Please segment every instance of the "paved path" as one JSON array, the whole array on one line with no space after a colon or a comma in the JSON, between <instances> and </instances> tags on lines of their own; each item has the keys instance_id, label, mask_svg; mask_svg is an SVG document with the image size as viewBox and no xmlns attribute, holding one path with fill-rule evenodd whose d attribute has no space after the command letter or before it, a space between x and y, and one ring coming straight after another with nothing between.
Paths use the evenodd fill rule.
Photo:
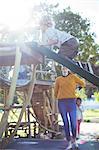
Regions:
<instances>
[{"instance_id":1,"label":"paved path","mask_svg":"<svg viewBox=\"0 0 99 150\"><path fill-rule=\"evenodd\" d=\"M87 140L85 141L91 140L91 141L96 139L97 136L99 136L99 123L82 123L81 126L81 133L80 140L83 139Z\"/></svg>"},{"instance_id":2,"label":"paved path","mask_svg":"<svg viewBox=\"0 0 99 150\"><path fill-rule=\"evenodd\" d=\"M65 147L66 144L64 140L44 140L28 139L18 139L20 140L16 140L11 143L7 148L7 149L20 150L64 150L65 148ZM79 146L80 150L99 150L99 143L95 141L91 141L85 142L85 141L79 144Z\"/></svg>"},{"instance_id":3,"label":"paved path","mask_svg":"<svg viewBox=\"0 0 99 150\"><path fill-rule=\"evenodd\" d=\"M31 139L27 139L23 138L25 139L19 139L15 140L14 138L14 140L7 148L7 149L20 150L64 150L64 149L66 145L66 141L62 139L61 140L55 139L57 140L45 140ZM78 141L79 146L80 150L99 150L99 141L97 141L95 137L98 135L99 135L99 123L82 123L81 128L81 135L79 140Z\"/></svg>"}]
</instances>

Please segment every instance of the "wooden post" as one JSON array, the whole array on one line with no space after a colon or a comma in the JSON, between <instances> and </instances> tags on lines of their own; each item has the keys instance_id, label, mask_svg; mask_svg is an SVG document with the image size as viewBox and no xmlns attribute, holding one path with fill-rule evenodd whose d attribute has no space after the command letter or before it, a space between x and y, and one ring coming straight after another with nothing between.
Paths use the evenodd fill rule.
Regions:
<instances>
[{"instance_id":1,"label":"wooden post","mask_svg":"<svg viewBox=\"0 0 99 150\"><path fill-rule=\"evenodd\" d=\"M18 46L16 49L15 65L13 76L11 84L9 91L9 94L7 98L6 105L7 109L8 107L9 109L11 104L12 106L15 91L16 87L16 83L18 76L20 65L21 59L21 55L22 55L20 51L20 49ZM9 110L6 111L5 110L1 120L0 125L0 137L2 137L3 133L5 130L7 123L9 112Z\"/></svg>"},{"instance_id":2,"label":"wooden post","mask_svg":"<svg viewBox=\"0 0 99 150\"><path fill-rule=\"evenodd\" d=\"M44 104L43 114L44 116L44 126L47 127L48 125L48 120L46 114L46 103L45 92L43 92Z\"/></svg>"},{"instance_id":3,"label":"wooden post","mask_svg":"<svg viewBox=\"0 0 99 150\"><path fill-rule=\"evenodd\" d=\"M33 91L35 83L35 81L36 69L37 65L34 65L33 70L32 77L31 75L31 80L28 92L27 99L28 100L24 101L20 115L17 123L15 128L13 132L10 136L8 140L6 142L5 146L10 142L16 133L18 128L19 128L23 115L27 107L30 103L31 98L32 98Z\"/></svg>"},{"instance_id":4,"label":"wooden post","mask_svg":"<svg viewBox=\"0 0 99 150\"><path fill-rule=\"evenodd\" d=\"M27 90L25 90L23 94L24 94L24 95L23 104L25 100L26 102L27 98ZM27 113L25 109L25 122L27 122ZM27 127L26 129L26 134L27 132Z\"/></svg>"},{"instance_id":5,"label":"wooden post","mask_svg":"<svg viewBox=\"0 0 99 150\"><path fill-rule=\"evenodd\" d=\"M29 133L29 139L31 136L31 131L30 118L30 110L29 112L30 107L28 105L27 110L28 121Z\"/></svg>"},{"instance_id":6,"label":"wooden post","mask_svg":"<svg viewBox=\"0 0 99 150\"><path fill-rule=\"evenodd\" d=\"M55 100L54 91L54 84L52 87L52 102L53 100L52 108L53 112L57 115L55 115L55 119L57 122L58 118L59 111L58 108L58 102L59 101ZM59 130L59 126L58 123L55 127L58 132Z\"/></svg>"},{"instance_id":7,"label":"wooden post","mask_svg":"<svg viewBox=\"0 0 99 150\"><path fill-rule=\"evenodd\" d=\"M57 99L55 103L56 104L55 108L56 106L56 111L55 111L57 115L57 121L58 119L59 110L58 107L58 101ZM59 131L59 125L57 125L57 131Z\"/></svg>"},{"instance_id":8,"label":"wooden post","mask_svg":"<svg viewBox=\"0 0 99 150\"><path fill-rule=\"evenodd\" d=\"M54 129L56 130L56 126L54 124L57 119L56 115L55 112L56 114L55 107L55 102L54 89L53 85L52 84L51 91L51 99L52 99L51 103L52 107L52 111L54 115L52 115L52 119L53 123L52 122L53 128Z\"/></svg>"},{"instance_id":9,"label":"wooden post","mask_svg":"<svg viewBox=\"0 0 99 150\"><path fill-rule=\"evenodd\" d=\"M55 99L54 92L54 88L52 84L51 93L52 103L51 101L52 105L52 110L54 114L55 112Z\"/></svg>"},{"instance_id":10,"label":"wooden post","mask_svg":"<svg viewBox=\"0 0 99 150\"><path fill-rule=\"evenodd\" d=\"M9 97L7 97L9 93L9 89L8 88L6 89L5 87L5 101L4 106L6 106L7 102L7 98Z\"/></svg>"},{"instance_id":11,"label":"wooden post","mask_svg":"<svg viewBox=\"0 0 99 150\"><path fill-rule=\"evenodd\" d=\"M3 99L3 103L5 107L6 103L6 89L4 87L3 92L3 96L4 94Z\"/></svg>"},{"instance_id":12,"label":"wooden post","mask_svg":"<svg viewBox=\"0 0 99 150\"><path fill-rule=\"evenodd\" d=\"M36 138L36 122L34 122L34 138Z\"/></svg>"}]
</instances>

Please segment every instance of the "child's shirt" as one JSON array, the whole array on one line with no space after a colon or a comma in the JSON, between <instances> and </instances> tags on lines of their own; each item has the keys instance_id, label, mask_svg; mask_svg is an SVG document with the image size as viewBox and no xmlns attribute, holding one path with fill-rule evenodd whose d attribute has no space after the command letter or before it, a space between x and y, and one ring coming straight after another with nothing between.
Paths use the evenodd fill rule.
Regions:
<instances>
[{"instance_id":1,"label":"child's shirt","mask_svg":"<svg viewBox=\"0 0 99 150\"><path fill-rule=\"evenodd\" d=\"M67 33L63 31L61 31L51 27L50 27L43 33L42 34L42 43L45 45L47 45L49 40L56 40L59 42L53 46L57 46L59 49L61 45L62 44L66 41L67 41L72 38L75 38L73 36L68 33Z\"/></svg>"},{"instance_id":2,"label":"child's shirt","mask_svg":"<svg viewBox=\"0 0 99 150\"><path fill-rule=\"evenodd\" d=\"M77 120L83 120L83 107L81 106L77 107L79 106L76 106L76 112Z\"/></svg>"}]
</instances>

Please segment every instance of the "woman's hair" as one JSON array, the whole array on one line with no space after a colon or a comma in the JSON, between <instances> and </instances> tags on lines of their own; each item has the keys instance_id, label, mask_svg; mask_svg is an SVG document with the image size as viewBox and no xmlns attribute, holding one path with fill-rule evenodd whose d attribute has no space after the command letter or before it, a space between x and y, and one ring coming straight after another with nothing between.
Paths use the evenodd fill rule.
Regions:
<instances>
[{"instance_id":1,"label":"woman's hair","mask_svg":"<svg viewBox=\"0 0 99 150\"><path fill-rule=\"evenodd\" d=\"M40 25L44 25L48 27L52 27L54 24L53 19L49 16L45 15L47 16L42 16L42 18L40 20Z\"/></svg>"},{"instance_id":2,"label":"woman's hair","mask_svg":"<svg viewBox=\"0 0 99 150\"><path fill-rule=\"evenodd\" d=\"M62 65L61 66L61 70L62 72L63 68L66 68L69 72L70 74L71 72L71 70L66 67Z\"/></svg>"}]
</instances>

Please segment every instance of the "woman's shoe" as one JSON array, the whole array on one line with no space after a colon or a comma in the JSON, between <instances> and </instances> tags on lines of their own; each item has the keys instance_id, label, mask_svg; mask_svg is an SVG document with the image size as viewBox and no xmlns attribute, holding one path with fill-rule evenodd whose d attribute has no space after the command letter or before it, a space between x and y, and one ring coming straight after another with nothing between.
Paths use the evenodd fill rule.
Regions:
<instances>
[{"instance_id":1,"label":"woman's shoe","mask_svg":"<svg viewBox=\"0 0 99 150\"><path fill-rule=\"evenodd\" d=\"M77 150L79 149L79 146L77 142L76 141L73 143L73 147Z\"/></svg>"},{"instance_id":2,"label":"woman's shoe","mask_svg":"<svg viewBox=\"0 0 99 150\"><path fill-rule=\"evenodd\" d=\"M64 150L72 150L72 144L71 140L68 144L67 148Z\"/></svg>"}]
</instances>

